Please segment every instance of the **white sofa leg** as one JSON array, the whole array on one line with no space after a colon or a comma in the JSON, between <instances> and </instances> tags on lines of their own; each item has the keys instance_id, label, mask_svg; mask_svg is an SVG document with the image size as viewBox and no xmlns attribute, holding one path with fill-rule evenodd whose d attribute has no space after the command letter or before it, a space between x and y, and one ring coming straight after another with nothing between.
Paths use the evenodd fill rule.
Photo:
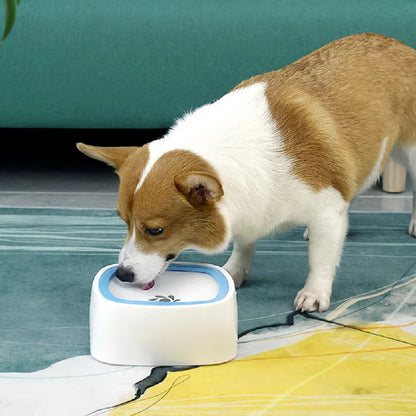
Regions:
<instances>
[{"instance_id":1,"label":"white sofa leg","mask_svg":"<svg viewBox=\"0 0 416 416\"><path fill-rule=\"evenodd\" d=\"M390 158L386 162L382 176L382 190L386 192L397 193L405 191L406 179L406 169L402 165L395 161Z\"/></svg>"}]
</instances>

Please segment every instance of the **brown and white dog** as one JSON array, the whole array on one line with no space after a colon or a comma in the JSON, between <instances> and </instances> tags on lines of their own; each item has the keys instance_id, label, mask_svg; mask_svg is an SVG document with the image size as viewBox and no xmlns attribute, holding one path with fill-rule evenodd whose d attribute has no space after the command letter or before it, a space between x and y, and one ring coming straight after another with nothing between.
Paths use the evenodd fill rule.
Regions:
<instances>
[{"instance_id":1,"label":"brown and white dog","mask_svg":"<svg viewBox=\"0 0 416 416\"><path fill-rule=\"evenodd\" d=\"M257 76L243 82L216 102L201 107L181 118L164 137L142 147L100 147L78 144L78 148L90 157L101 160L115 167L120 179L118 210L129 229L126 242L120 253L117 275L121 280L137 282L147 289L183 249L193 248L206 253L222 252L234 241L233 253L225 266L239 288L248 275L256 240L271 233L277 233L293 226L304 225L308 226L310 271L303 289L298 292L294 302L295 309L305 311L328 310L335 271L339 262L347 229L348 208L352 198L377 180L389 155L395 157L407 168L413 183L413 209L409 230L410 235L416 238L416 51L396 40L375 34L360 34L337 40L280 70Z\"/></svg>"}]
</instances>

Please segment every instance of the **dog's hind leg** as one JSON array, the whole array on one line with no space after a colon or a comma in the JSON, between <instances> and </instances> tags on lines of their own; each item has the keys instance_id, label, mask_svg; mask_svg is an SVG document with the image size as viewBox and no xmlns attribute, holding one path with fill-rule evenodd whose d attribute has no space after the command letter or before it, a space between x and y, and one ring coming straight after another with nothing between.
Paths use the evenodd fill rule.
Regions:
<instances>
[{"instance_id":1,"label":"dog's hind leg","mask_svg":"<svg viewBox=\"0 0 416 416\"><path fill-rule=\"evenodd\" d=\"M411 218L409 228L409 233L412 237L416 237L416 145L415 145L408 149L408 164L407 168L411 180L413 193L413 202Z\"/></svg>"},{"instance_id":2,"label":"dog's hind leg","mask_svg":"<svg viewBox=\"0 0 416 416\"><path fill-rule=\"evenodd\" d=\"M245 244L238 241L234 241L233 250L231 255L224 267L232 277L237 288L241 286L244 282L250 273L251 264L251 260L252 256L255 251L255 242Z\"/></svg>"},{"instance_id":3,"label":"dog's hind leg","mask_svg":"<svg viewBox=\"0 0 416 416\"><path fill-rule=\"evenodd\" d=\"M408 231L410 236L416 237L416 145L408 146L401 145L396 147L392 152L391 156L404 166L407 170L409 174L412 186L413 194L413 204L410 223Z\"/></svg>"},{"instance_id":4,"label":"dog's hind leg","mask_svg":"<svg viewBox=\"0 0 416 416\"><path fill-rule=\"evenodd\" d=\"M411 160L411 167L409 167L409 175L411 179L413 192L413 202L411 218L409 228L409 233L411 236L416 238L416 146L414 146L413 149L413 157Z\"/></svg>"}]
</instances>

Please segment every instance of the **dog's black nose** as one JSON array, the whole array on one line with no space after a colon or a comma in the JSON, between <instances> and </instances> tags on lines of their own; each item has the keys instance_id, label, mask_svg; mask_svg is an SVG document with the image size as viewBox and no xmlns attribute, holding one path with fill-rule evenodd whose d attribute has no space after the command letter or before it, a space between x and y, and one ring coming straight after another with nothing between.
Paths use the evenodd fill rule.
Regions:
<instances>
[{"instance_id":1,"label":"dog's black nose","mask_svg":"<svg viewBox=\"0 0 416 416\"><path fill-rule=\"evenodd\" d=\"M134 273L128 269L122 266L119 266L116 271L115 274L115 275L120 281L127 282L133 282L134 280Z\"/></svg>"}]
</instances>

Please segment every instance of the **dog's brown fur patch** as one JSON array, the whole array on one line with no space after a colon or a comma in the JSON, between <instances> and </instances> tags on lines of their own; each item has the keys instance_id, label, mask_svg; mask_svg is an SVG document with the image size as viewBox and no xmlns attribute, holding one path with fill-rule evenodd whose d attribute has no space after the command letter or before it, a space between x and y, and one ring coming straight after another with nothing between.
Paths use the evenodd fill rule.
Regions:
<instances>
[{"instance_id":1,"label":"dog's brown fur patch","mask_svg":"<svg viewBox=\"0 0 416 416\"><path fill-rule=\"evenodd\" d=\"M133 229L131 225L133 221L131 214L135 189L140 179L149 159L149 150L148 145L141 147L106 147L86 145L78 142L77 146L79 150L88 156L106 163L114 168L120 179L118 202L117 207L119 214L128 226L127 240L130 239Z\"/></svg>"},{"instance_id":2,"label":"dog's brown fur patch","mask_svg":"<svg viewBox=\"0 0 416 416\"><path fill-rule=\"evenodd\" d=\"M187 173L206 174L220 185L218 176L213 168L200 157L190 151L182 150L174 150L166 153L157 160L143 183L134 196L132 204L129 209L128 218L134 218L136 234L136 243L140 251L147 253L158 253L165 256L171 253L177 254L189 246L195 246L205 249L214 249L224 242L226 231L225 223L215 204L210 202L202 203L197 207L191 205L187 200L187 196L180 192L175 184L175 178L180 177ZM159 236L150 236L145 233L145 228L163 228L164 232ZM125 199L131 190L130 186L124 189L120 186L120 198ZM122 177L126 176L126 171Z\"/></svg>"},{"instance_id":3,"label":"dog's brown fur patch","mask_svg":"<svg viewBox=\"0 0 416 416\"><path fill-rule=\"evenodd\" d=\"M126 240L129 240L133 231L133 218L132 213L134 198L134 193L149 159L149 154L150 156L148 145L135 148L133 152L115 169L120 179L117 209L121 218L125 221L128 226L128 231Z\"/></svg>"},{"instance_id":4,"label":"dog's brown fur patch","mask_svg":"<svg viewBox=\"0 0 416 416\"><path fill-rule=\"evenodd\" d=\"M78 144L78 148L84 153L91 157L107 163L115 168L120 180L117 208L121 217L126 223L128 227L126 241L130 240L135 229L136 243L139 250L146 253L157 253L163 256L173 253L178 254L189 246L195 246L203 249L214 250L224 242L226 233L226 226L222 216L213 202L219 201L223 194L222 187L216 172L208 163L194 153L184 150L174 150L166 153L157 160L141 186L136 193L136 188L141 178L150 156L148 144L142 147L101 147ZM185 174L194 174L194 179L200 177L214 184L216 195L201 199L200 203L192 205L188 200L190 195L185 195L178 184L184 180ZM145 233L146 228L164 228L163 234L154 236Z\"/></svg>"},{"instance_id":5,"label":"dog's brown fur patch","mask_svg":"<svg viewBox=\"0 0 416 416\"><path fill-rule=\"evenodd\" d=\"M340 192L345 200L349 201L361 188L371 173L378 159L384 138L389 138L383 160L382 167L395 143L411 144L416 142L416 51L397 40L374 34L362 34L348 37L335 41L282 69L254 77L239 84L236 89L260 82L267 82L266 93L272 115L276 121L276 127L282 137L285 153L293 162L293 174L317 191L332 186Z\"/></svg>"}]
</instances>

